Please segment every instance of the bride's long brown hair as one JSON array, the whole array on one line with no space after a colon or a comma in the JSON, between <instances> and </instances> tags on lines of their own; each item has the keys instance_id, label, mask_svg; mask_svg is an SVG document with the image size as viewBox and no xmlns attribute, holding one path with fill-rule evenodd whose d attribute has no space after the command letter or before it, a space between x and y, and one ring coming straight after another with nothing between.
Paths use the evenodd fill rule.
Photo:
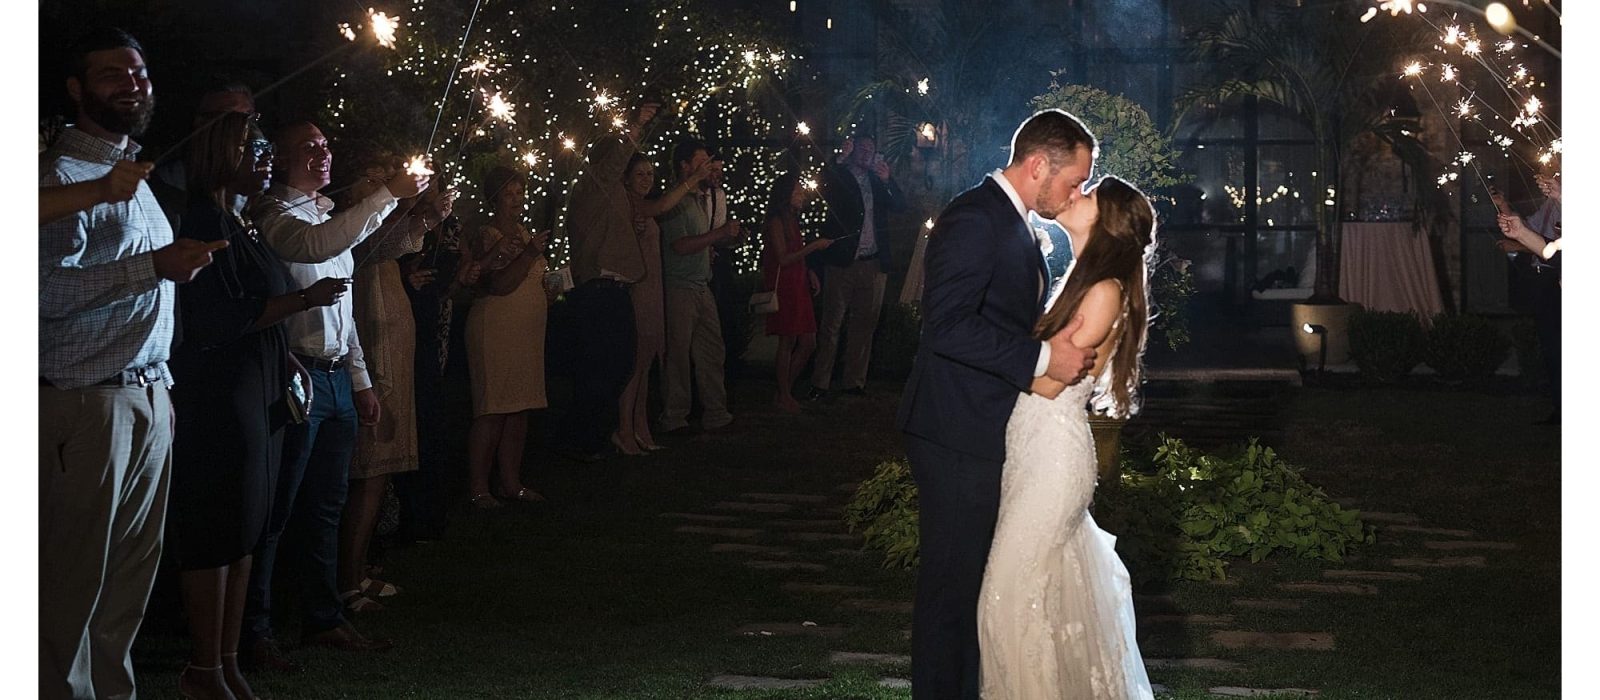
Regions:
<instances>
[{"instance_id":1,"label":"bride's long brown hair","mask_svg":"<svg viewBox=\"0 0 1600 700\"><path fill-rule=\"evenodd\" d=\"M1084 249L1077 252L1071 272L1056 300L1039 321L1035 330L1035 338L1046 340L1068 325L1088 291L1098 282L1108 279L1120 280L1127 319L1121 325L1120 338L1110 359L1112 412L1117 415L1128 415L1132 407L1148 326L1148 287L1147 256L1153 249L1155 212L1147 197L1134 186L1115 176L1106 176L1098 185L1098 216Z\"/></svg>"}]
</instances>

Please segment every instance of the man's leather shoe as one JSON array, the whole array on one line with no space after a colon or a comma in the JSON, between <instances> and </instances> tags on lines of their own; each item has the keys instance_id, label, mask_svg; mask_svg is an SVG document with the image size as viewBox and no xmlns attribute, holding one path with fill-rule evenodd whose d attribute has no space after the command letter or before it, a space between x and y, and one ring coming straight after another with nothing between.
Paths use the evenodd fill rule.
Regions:
<instances>
[{"instance_id":1,"label":"man's leather shoe","mask_svg":"<svg viewBox=\"0 0 1600 700\"><path fill-rule=\"evenodd\" d=\"M815 402L820 400L827 396L827 391L816 387L811 387L803 398L806 401Z\"/></svg>"},{"instance_id":2,"label":"man's leather shoe","mask_svg":"<svg viewBox=\"0 0 1600 700\"><path fill-rule=\"evenodd\" d=\"M258 640L250 647L249 652L241 657L245 664L247 670L283 673L294 673L302 670L302 666L288 657L272 638L264 638Z\"/></svg>"},{"instance_id":3,"label":"man's leather shoe","mask_svg":"<svg viewBox=\"0 0 1600 700\"><path fill-rule=\"evenodd\" d=\"M302 642L308 646L321 646L346 651L361 652L384 651L394 647L392 640L376 640L367 638L356 630L347 620L334 628L306 636Z\"/></svg>"}]
</instances>

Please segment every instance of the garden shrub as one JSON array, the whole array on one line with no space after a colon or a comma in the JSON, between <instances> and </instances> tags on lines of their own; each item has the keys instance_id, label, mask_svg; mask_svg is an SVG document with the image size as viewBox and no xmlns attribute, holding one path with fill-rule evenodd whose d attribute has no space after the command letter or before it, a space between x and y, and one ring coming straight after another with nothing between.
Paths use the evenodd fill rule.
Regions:
<instances>
[{"instance_id":1,"label":"garden shrub","mask_svg":"<svg viewBox=\"0 0 1600 700\"><path fill-rule=\"evenodd\" d=\"M1392 382L1408 374L1421 361L1426 336L1417 317L1406 312L1379 312L1361 311L1352 314L1349 323L1349 338L1351 355L1362 374L1381 382Z\"/></svg>"},{"instance_id":2,"label":"garden shrub","mask_svg":"<svg viewBox=\"0 0 1600 700\"><path fill-rule=\"evenodd\" d=\"M1423 360L1444 380L1484 379L1492 376L1508 357L1509 342L1492 323L1481 317L1466 315L1440 314L1435 317L1426 338Z\"/></svg>"},{"instance_id":3,"label":"garden shrub","mask_svg":"<svg viewBox=\"0 0 1600 700\"><path fill-rule=\"evenodd\" d=\"M1179 440L1166 437L1145 465L1125 459L1119 483L1102 483L1095 496L1094 515L1099 525L1117 537L1117 549L1135 581L1225 579L1228 560L1247 557L1254 563L1272 555L1339 562L1357 546L1375 541L1372 529L1361 522L1357 511L1343 509L1269 448L1252 441L1235 455L1208 455L1189 447ZM867 547L884 551L886 568L915 566L918 548L916 487L904 460L891 460L880 464L873 476L861 485L846 510L846 521L852 531L863 531Z\"/></svg>"}]
</instances>

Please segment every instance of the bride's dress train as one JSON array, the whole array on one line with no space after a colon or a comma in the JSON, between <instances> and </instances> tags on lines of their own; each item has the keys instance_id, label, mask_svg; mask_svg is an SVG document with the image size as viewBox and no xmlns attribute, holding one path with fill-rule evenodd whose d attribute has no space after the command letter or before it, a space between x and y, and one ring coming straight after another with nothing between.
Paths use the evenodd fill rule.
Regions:
<instances>
[{"instance_id":1,"label":"bride's dress train","mask_svg":"<svg viewBox=\"0 0 1600 700\"><path fill-rule=\"evenodd\" d=\"M1087 511L1097 478L1095 452L1084 409L1094 381L1080 381L1053 400L1022 393L1008 425L999 518L983 584L978 617L981 653L982 695L986 700L1070 700L1150 698L1154 697L1136 642L1130 577L1114 549L1115 537L1100 529Z\"/></svg>"}]
</instances>

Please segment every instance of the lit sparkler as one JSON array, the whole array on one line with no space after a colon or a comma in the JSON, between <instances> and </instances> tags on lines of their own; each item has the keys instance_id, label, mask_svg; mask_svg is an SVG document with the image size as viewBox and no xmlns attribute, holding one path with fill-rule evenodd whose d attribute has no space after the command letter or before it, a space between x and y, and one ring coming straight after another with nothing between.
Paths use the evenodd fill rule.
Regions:
<instances>
[{"instance_id":1,"label":"lit sparkler","mask_svg":"<svg viewBox=\"0 0 1600 700\"><path fill-rule=\"evenodd\" d=\"M526 165L531 168L535 167L539 164L540 160L538 153L533 151L530 151L523 154L521 158Z\"/></svg>"},{"instance_id":2,"label":"lit sparkler","mask_svg":"<svg viewBox=\"0 0 1600 700\"><path fill-rule=\"evenodd\" d=\"M417 155L408 160L403 171L410 175L417 175L430 176L434 174L433 170L429 168L424 155Z\"/></svg>"},{"instance_id":3,"label":"lit sparkler","mask_svg":"<svg viewBox=\"0 0 1600 700\"><path fill-rule=\"evenodd\" d=\"M594 101L597 106L603 109L608 107L615 99L606 92L601 90L596 96Z\"/></svg>"},{"instance_id":4,"label":"lit sparkler","mask_svg":"<svg viewBox=\"0 0 1600 700\"><path fill-rule=\"evenodd\" d=\"M338 28L342 36L344 36L349 41L354 42L357 38L356 32L348 22L338 24Z\"/></svg>"},{"instance_id":5,"label":"lit sparkler","mask_svg":"<svg viewBox=\"0 0 1600 700\"><path fill-rule=\"evenodd\" d=\"M742 54L745 63L750 66L755 66L759 59L758 53L753 50L745 50Z\"/></svg>"},{"instance_id":6,"label":"lit sparkler","mask_svg":"<svg viewBox=\"0 0 1600 700\"><path fill-rule=\"evenodd\" d=\"M461 71L464 73L484 73L488 72L490 65L488 59L479 59Z\"/></svg>"},{"instance_id":7,"label":"lit sparkler","mask_svg":"<svg viewBox=\"0 0 1600 700\"><path fill-rule=\"evenodd\" d=\"M620 129L625 128L626 122L621 116L617 116L612 119L612 124L614 128Z\"/></svg>"},{"instance_id":8,"label":"lit sparkler","mask_svg":"<svg viewBox=\"0 0 1600 700\"><path fill-rule=\"evenodd\" d=\"M811 132L811 129L807 123L802 121L798 123L796 128L798 133L803 136L809 136Z\"/></svg>"},{"instance_id":9,"label":"lit sparkler","mask_svg":"<svg viewBox=\"0 0 1600 700\"><path fill-rule=\"evenodd\" d=\"M1446 63L1442 68L1442 80L1446 82L1455 82L1457 78L1457 72L1454 66Z\"/></svg>"},{"instance_id":10,"label":"lit sparkler","mask_svg":"<svg viewBox=\"0 0 1600 700\"><path fill-rule=\"evenodd\" d=\"M501 93L497 92L488 98L486 108L491 118L505 122L509 124L515 124L515 111L513 105L506 101Z\"/></svg>"},{"instance_id":11,"label":"lit sparkler","mask_svg":"<svg viewBox=\"0 0 1600 700\"><path fill-rule=\"evenodd\" d=\"M1469 39L1463 46L1463 53L1470 56L1477 56L1481 54L1481 44L1479 40L1475 39Z\"/></svg>"},{"instance_id":12,"label":"lit sparkler","mask_svg":"<svg viewBox=\"0 0 1600 700\"><path fill-rule=\"evenodd\" d=\"M917 82L916 87L919 95L926 96L930 90L930 79L925 77Z\"/></svg>"},{"instance_id":13,"label":"lit sparkler","mask_svg":"<svg viewBox=\"0 0 1600 700\"><path fill-rule=\"evenodd\" d=\"M563 137L562 142L563 148L567 150L575 150L577 144L573 138L569 137Z\"/></svg>"},{"instance_id":14,"label":"lit sparkler","mask_svg":"<svg viewBox=\"0 0 1600 700\"><path fill-rule=\"evenodd\" d=\"M813 191L818 189L818 181L814 178L809 177L802 180L803 188L809 191Z\"/></svg>"},{"instance_id":15,"label":"lit sparkler","mask_svg":"<svg viewBox=\"0 0 1600 700\"><path fill-rule=\"evenodd\" d=\"M395 36L399 23L397 16L392 17L383 12L377 12L370 8L368 10L371 28L378 43L382 47L391 49L395 48Z\"/></svg>"},{"instance_id":16,"label":"lit sparkler","mask_svg":"<svg viewBox=\"0 0 1600 700\"><path fill-rule=\"evenodd\" d=\"M935 126L931 123L925 123L920 126L919 135L925 140L931 142L936 140L936 131Z\"/></svg>"},{"instance_id":17,"label":"lit sparkler","mask_svg":"<svg viewBox=\"0 0 1600 700\"><path fill-rule=\"evenodd\" d=\"M1471 116L1472 112L1472 107L1469 99L1462 99L1456 106L1457 115L1462 118L1467 118Z\"/></svg>"},{"instance_id":18,"label":"lit sparkler","mask_svg":"<svg viewBox=\"0 0 1600 700\"><path fill-rule=\"evenodd\" d=\"M1415 77L1421 74L1423 70L1423 64L1417 61L1413 61L1404 68L1404 75L1408 77Z\"/></svg>"}]
</instances>

